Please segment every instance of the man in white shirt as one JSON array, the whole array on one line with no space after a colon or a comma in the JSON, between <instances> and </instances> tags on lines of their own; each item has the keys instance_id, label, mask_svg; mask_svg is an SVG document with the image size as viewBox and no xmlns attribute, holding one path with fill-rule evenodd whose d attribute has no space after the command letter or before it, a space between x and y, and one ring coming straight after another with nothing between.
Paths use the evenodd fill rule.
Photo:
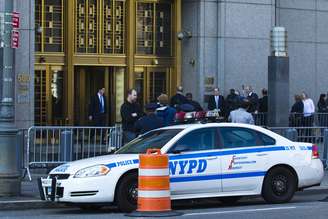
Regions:
<instances>
[{"instance_id":1,"label":"man in white shirt","mask_svg":"<svg viewBox=\"0 0 328 219\"><path fill-rule=\"evenodd\" d=\"M305 92L302 92L302 96L304 107L304 117L306 117L313 116L313 115L315 112L315 106L313 100L310 98L308 96Z\"/></svg>"},{"instance_id":2,"label":"man in white shirt","mask_svg":"<svg viewBox=\"0 0 328 219\"><path fill-rule=\"evenodd\" d=\"M254 124L254 120L252 114L248 112L247 113L247 108L248 108L250 103L249 102L248 100L243 100L238 109L231 111L229 117L228 116L228 121L230 121L234 123L241 123L250 124Z\"/></svg>"},{"instance_id":3,"label":"man in white shirt","mask_svg":"<svg viewBox=\"0 0 328 219\"><path fill-rule=\"evenodd\" d=\"M308 96L305 92L302 92L302 100L304 105L303 116L303 126L306 127L312 127L313 125L314 120L315 106L313 100L310 98ZM304 141L308 142L312 142L312 132L311 128L307 128L309 129L305 129L303 134L305 138L304 137Z\"/></svg>"}]
</instances>

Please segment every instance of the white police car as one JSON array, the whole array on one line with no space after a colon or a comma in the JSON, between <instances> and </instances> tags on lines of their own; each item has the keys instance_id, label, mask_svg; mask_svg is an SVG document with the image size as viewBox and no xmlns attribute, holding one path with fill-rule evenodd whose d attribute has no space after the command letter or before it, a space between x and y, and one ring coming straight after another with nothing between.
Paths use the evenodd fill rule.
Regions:
<instances>
[{"instance_id":1,"label":"white police car","mask_svg":"<svg viewBox=\"0 0 328 219\"><path fill-rule=\"evenodd\" d=\"M174 126L159 129L149 132L127 144L114 154L71 162L60 166L51 171L47 179L41 179L40 188L44 199L61 202L74 203L82 207L90 207L92 203L101 206L111 203L116 203L121 211L130 211L136 208L138 155L145 152L147 148L160 148L162 152L169 154L169 161L171 196L172 200L211 197L219 197L224 202L233 203L243 196L256 195L262 195L267 202L274 203L288 202L297 190L315 185L319 185L324 175L323 166L318 156L317 146L306 143L293 142L264 128L250 125L227 123L212 123L208 124L194 124Z\"/></svg>"}]
</instances>

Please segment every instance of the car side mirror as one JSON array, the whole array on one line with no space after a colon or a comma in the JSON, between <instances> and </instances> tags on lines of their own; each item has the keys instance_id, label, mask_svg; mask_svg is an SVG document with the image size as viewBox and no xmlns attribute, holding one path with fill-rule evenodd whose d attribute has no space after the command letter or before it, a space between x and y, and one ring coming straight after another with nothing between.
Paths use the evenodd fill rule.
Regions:
<instances>
[{"instance_id":1,"label":"car side mirror","mask_svg":"<svg viewBox=\"0 0 328 219\"><path fill-rule=\"evenodd\" d=\"M186 151L189 151L189 147L186 145L178 145L174 147L171 152L174 154L179 154Z\"/></svg>"}]
</instances>

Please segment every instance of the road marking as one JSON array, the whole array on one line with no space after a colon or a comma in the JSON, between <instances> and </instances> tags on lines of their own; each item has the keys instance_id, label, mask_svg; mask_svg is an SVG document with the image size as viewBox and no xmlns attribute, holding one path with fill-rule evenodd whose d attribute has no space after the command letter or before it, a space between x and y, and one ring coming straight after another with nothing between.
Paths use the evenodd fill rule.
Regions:
<instances>
[{"instance_id":1,"label":"road marking","mask_svg":"<svg viewBox=\"0 0 328 219\"><path fill-rule=\"evenodd\" d=\"M16 201L0 201L0 204L4 204L17 203L26 203L41 202L45 202L41 200L18 200Z\"/></svg>"},{"instance_id":2,"label":"road marking","mask_svg":"<svg viewBox=\"0 0 328 219\"><path fill-rule=\"evenodd\" d=\"M195 213L184 214L183 216L189 216L204 215L215 214L219 214L236 213L251 212L264 211L281 210L294 209L297 207L278 207L276 208L267 208L251 209L241 210L225 211L211 212Z\"/></svg>"}]
</instances>

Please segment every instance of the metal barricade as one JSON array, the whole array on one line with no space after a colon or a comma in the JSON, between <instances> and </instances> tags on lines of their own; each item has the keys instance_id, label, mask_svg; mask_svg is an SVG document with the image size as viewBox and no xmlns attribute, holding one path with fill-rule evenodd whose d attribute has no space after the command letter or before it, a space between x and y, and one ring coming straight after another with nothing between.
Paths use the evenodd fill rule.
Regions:
<instances>
[{"instance_id":1,"label":"metal barricade","mask_svg":"<svg viewBox=\"0 0 328 219\"><path fill-rule=\"evenodd\" d=\"M328 127L328 113L315 113L311 115L306 116L305 117L303 113L290 113L288 119L289 117L289 122L288 126L291 127ZM268 114L266 113L254 113L252 114L254 119L255 125L262 126L268 126Z\"/></svg>"},{"instance_id":2,"label":"metal barricade","mask_svg":"<svg viewBox=\"0 0 328 219\"><path fill-rule=\"evenodd\" d=\"M26 158L27 160L25 168L29 178L31 181L30 168L43 168L54 167L60 164L75 160L93 157L108 154L115 150L119 149L122 145L122 128L120 124L113 127L87 127L53 126L34 126L28 129L27 139Z\"/></svg>"},{"instance_id":3,"label":"metal barricade","mask_svg":"<svg viewBox=\"0 0 328 219\"><path fill-rule=\"evenodd\" d=\"M276 133L286 137L290 137L290 141L291 140L298 142L306 142L318 145L320 157L324 164L325 166L327 162L328 144L328 129L325 127L270 127L269 129L272 131L276 132ZM291 131L292 130L296 130L295 137L294 135Z\"/></svg>"}]
</instances>

